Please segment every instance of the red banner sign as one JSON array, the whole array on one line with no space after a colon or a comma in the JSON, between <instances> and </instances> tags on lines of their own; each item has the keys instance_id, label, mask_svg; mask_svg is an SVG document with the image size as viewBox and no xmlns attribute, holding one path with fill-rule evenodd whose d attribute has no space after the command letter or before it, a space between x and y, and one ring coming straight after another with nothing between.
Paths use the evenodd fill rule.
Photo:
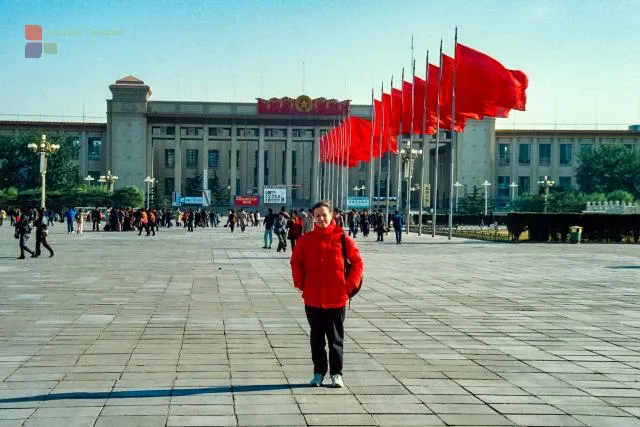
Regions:
<instances>
[{"instance_id":1,"label":"red banner sign","mask_svg":"<svg viewBox=\"0 0 640 427\"><path fill-rule=\"evenodd\" d=\"M312 99L308 96L302 95L295 99L287 97L266 99L258 98L258 114L289 115L340 115L345 116L349 114L350 100L339 101L335 99L328 99L322 98Z\"/></svg>"},{"instance_id":2,"label":"red banner sign","mask_svg":"<svg viewBox=\"0 0 640 427\"><path fill-rule=\"evenodd\" d=\"M234 201L234 205L242 207L247 206L258 206L259 204L259 197L257 196L235 196Z\"/></svg>"}]
</instances>

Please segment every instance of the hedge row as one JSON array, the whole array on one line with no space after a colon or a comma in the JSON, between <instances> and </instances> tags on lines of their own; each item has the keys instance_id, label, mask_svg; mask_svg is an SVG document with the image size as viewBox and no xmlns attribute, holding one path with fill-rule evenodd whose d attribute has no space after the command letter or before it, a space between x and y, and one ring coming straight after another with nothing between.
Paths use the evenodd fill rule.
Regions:
<instances>
[{"instance_id":1,"label":"hedge row","mask_svg":"<svg viewBox=\"0 0 640 427\"><path fill-rule=\"evenodd\" d=\"M628 214L558 213L510 213L507 217L507 227L513 241L518 241L522 233L527 229L530 241L540 242L557 241L567 242L573 225L582 227L582 240L593 242L613 242L632 241L637 244L640 239L640 214Z\"/></svg>"},{"instance_id":2,"label":"hedge row","mask_svg":"<svg viewBox=\"0 0 640 427\"><path fill-rule=\"evenodd\" d=\"M503 225L506 218L505 216L493 216L489 215L487 216L475 214L453 214L453 225L467 225L474 226L487 225L493 222L497 222ZM448 214L436 214L436 225L448 226ZM425 213L422 217L422 225L430 224L432 220L432 214ZM412 214L412 219L411 224L419 224L419 214Z\"/></svg>"}]
</instances>

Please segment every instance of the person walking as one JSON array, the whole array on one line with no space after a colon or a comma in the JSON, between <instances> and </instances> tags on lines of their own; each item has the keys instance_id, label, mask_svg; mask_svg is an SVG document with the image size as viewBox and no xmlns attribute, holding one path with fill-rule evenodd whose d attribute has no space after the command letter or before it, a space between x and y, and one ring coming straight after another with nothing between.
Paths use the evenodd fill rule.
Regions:
<instances>
[{"instance_id":1,"label":"person walking","mask_svg":"<svg viewBox=\"0 0 640 427\"><path fill-rule=\"evenodd\" d=\"M344 385L342 377L345 309L350 296L360 285L364 270L363 260L353 239L345 235L344 230L336 225L329 202L321 201L312 207L316 225L313 231L303 235L299 240L290 260L294 287L301 291L305 306L305 310L310 329L310 342L313 366L313 376L309 385L317 387L321 386L328 371L330 375L332 386L340 388ZM345 261L349 262L351 267L347 276L345 269ZM326 345L329 351L328 364L327 359Z\"/></svg>"},{"instance_id":2,"label":"person walking","mask_svg":"<svg viewBox=\"0 0 640 427\"><path fill-rule=\"evenodd\" d=\"M281 210L277 219L275 219L273 227L273 231L276 235L278 239L278 243L277 252L281 251L286 252L287 245L286 240L286 235L287 231L286 229L287 223L286 212Z\"/></svg>"},{"instance_id":3,"label":"person walking","mask_svg":"<svg viewBox=\"0 0 640 427\"><path fill-rule=\"evenodd\" d=\"M75 219L76 213L74 209L70 208L66 213L65 215L67 223L67 228L68 234L73 232L73 224Z\"/></svg>"},{"instance_id":4,"label":"person walking","mask_svg":"<svg viewBox=\"0 0 640 427\"><path fill-rule=\"evenodd\" d=\"M360 222L363 235L363 237L367 238L370 232L371 217L369 214L368 210L365 209L360 215Z\"/></svg>"},{"instance_id":5,"label":"person walking","mask_svg":"<svg viewBox=\"0 0 640 427\"><path fill-rule=\"evenodd\" d=\"M386 224L381 210L379 210L374 216L374 224L375 230L377 234L377 240L375 241L383 242L384 240L384 235L386 231Z\"/></svg>"},{"instance_id":6,"label":"person walking","mask_svg":"<svg viewBox=\"0 0 640 427\"><path fill-rule=\"evenodd\" d=\"M404 222L404 219L400 213L396 210L392 218L392 222L395 234L396 240L396 244L401 244L402 235Z\"/></svg>"},{"instance_id":7,"label":"person walking","mask_svg":"<svg viewBox=\"0 0 640 427\"><path fill-rule=\"evenodd\" d=\"M273 212L273 208L268 208L268 212L265 217L264 220L265 231L264 232L264 244L263 249L271 249L273 238L273 228L276 217Z\"/></svg>"},{"instance_id":8,"label":"person walking","mask_svg":"<svg viewBox=\"0 0 640 427\"><path fill-rule=\"evenodd\" d=\"M92 232L99 232L100 230L101 213L98 208L97 205L94 210L91 212L92 228Z\"/></svg>"},{"instance_id":9,"label":"person walking","mask_svg":"<svg viewBox=\"0 0 640 427\"><path fill-rule=\"evenodd\" d=\"M291 220L289 222L289 229L287 234L287 238L291 241L291 250L293 251L295 248L297 240L301 237L302 233L303 226L303 222L299 215L297 211L293 211Z\"/></svg>"},{"instance_id":10,"label":"person walking","mask_svg":"<svg viewBox=\"0 0 640 427\"><path fill-rule=\"evenodd\" d=\"M238 217L238 224L242 232L244 232L247 225L247 221L248 217L247 212L244 211L244 208L241 208L237 215Z\"/></svg>"},{"instance_id":11,"label":"person walking","mask_svg":"<svg viewBox=\"0 0 640 427\"><path fill-rule=\"evenodd\" d=\"M314 218L313 214L312 209L309 209L308 213L304 219L303 220L303 225L302 234L306 234L314 230Z\"/></svg>"},{"instance_id":12,"label":"person walking","mask_svg":"<svg viewBox=\"0 0 640 427\"><path fill-rule=\"evenodd\" d=\"M35 253L30 256L37 259L41 254L41 246L43 246L48 250L50 254L49 256L50 258L54 256L54 252L47 240L48 236L48 224L45 223L44 216L44 210L39 210L37 217L33 224L36 229L36 240Z\"/></svg>"},{"instance_id":13,"label":"person walking","mask_svg":"<svg viewBox=\"0 0 640 427\"><path fill-rule=\"evenodd\" d=\"M347 218L348 226L349 230L348 235L353 237L356 238L357 236L359 225L359 216L354 208L347 214Z\"/></svg>"},{"instance_id":14,"label":"person walking","mask_svg":"<svg viewBox=\"0 0 640 427\"><path fill-rule=\"evenodd\" d=\"M15 232L14 236L19 239L20 255L17 259L25 259L25 255L24 252L28 252L31 256L35 254L35 252L28 248L26 244L30 236L32 230L27 216L23 214L18 218L16 218L15 228Z\"/></svg>"},{"instance_id":15,"label":"person walking","mask_svg":"<svg viewBox=\"0 0 640 427\"><path fill-rule=\"evenodd\" d=\"M190 232L193 232L194 226L195 215L193 211L193 209L189 209L187 216L185 220L185 226L187 226L188 230L186 231Z\"/></svg>"},{"instance_id":16,"label":"person walking","mask_svg":"<svg viewBox=\"0 0 640 427\"><path fill-rule=\"evenodd\" d=\"M227 223L230 229L231 233L233 233L235 228L235 226L238 220L238 217L234 210L230 210L229 212L228 219Z\"/></svg>"},{"instance_id":17,"label":"person walking","mask_svg":"<svg viewBox=\"0 0 640 427\"><path fill-rule=\"evenodd\" d=\"M79 236L83 234L83 227L84 221L83 214L84 216L83 210L84 209L80 208L75 218L76 228L76 232Z\"/></svg>"}]
</instances>

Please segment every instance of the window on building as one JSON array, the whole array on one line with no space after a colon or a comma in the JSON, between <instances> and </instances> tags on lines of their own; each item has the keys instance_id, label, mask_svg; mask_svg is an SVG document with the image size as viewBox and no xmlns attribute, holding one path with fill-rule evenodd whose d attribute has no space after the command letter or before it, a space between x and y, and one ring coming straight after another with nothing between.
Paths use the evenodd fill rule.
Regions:
<instances>
[{"instance_id":1,"label":"window on building","mask_svg":"<svg viewBox=\"0 0 640 427\"><path fill-rule=\"evenodd\" d=\"M236 168L240 169L240 150L236 150Z\"/></svg>"},{"instance_id":2,"label":"window on building","mask_svg":"<svg viewBox=\"0 0 640 427\"><path fill-rule=\"evenodd\" d=\"M181 127L180 130L181 136L188 137L201 137L203 133L201 127Z\"/></svg>"},{"instance_id":3,"label":"window on building","mask_svg":"<svg viewBox=\"0 0 640 427\"><path fill-rule=\"evenodd\" d=\"M558 186L563 189L566 190L570 190L572 186L572 177L570 176L560 176L559 179Z\"/></svg>"},{"instance_id":4,"label":"window on building","mask_svg":"<svg viewBox=\"0 0 640 427\"><path fill-rule=\"evenodd\" d=\"M528 176L522 176L518 177L518 195L521 195L527 193L531 193L531 178Z\"/></svg>"},{"instance_id":5,"label":"window on building","mask_svg":"<svg viewBox=\"0 0 640 427\"><path fill-rule=\"evenodd\" d=\"M282 151L281 154L282 152L281 173L281 182L284 183L285 183L286 171L286 151Z\"/></svg>"},{"instance_id":6,"label":"window on building","mask_svg":"<svg viewBox=\"0 0 640 427\"><path fill-rule=\"evenodd\" d=\"M218 168L219 166L219 150L208 150L208 168Z\"/></svg>"},{"instance_id":7,"label":"window on building","mask_svg":"<svg viewBox=\"0 0 640 427\"><path fill-rule=\"evenodd\" d=\"M168 168L174 168L175 166L175 149L165 149L165 167Z\"/></svg>"},{"instance_id":8,"label":"window on building","mask_svg":"<svg viewBox=\"0 0 640 427\"><path fill-rule=\"evenodd\" d=\"M71 144L72 150L72 158L75 160L79 160L80 144L80 137L76 136L72 136L74 137L69 137L66 139L66 143Z\"/></svg>"},{"instance_id":9,"label":"window on building","mask_svg":"<svg viewBox=\"0 0 640 427\"><path fill-rule=\"evenodd\" d=\"M164 194L167 195L171 195L174 190L175 192L175 178L165 178L164 181Z\"/></svg>"},{"instance_id":10,"label":"window on building","mask_svg":"<svg viewBox=\"0 0 640 427\"><path fill-rule=\"evenodd\" d=\"M539 144L539 166L550 166L551 162L551 144L543 143L545 144Z\"/></svg>"},{"instance_id":11,"label":"window on building","mask_svg":"<svg viewBox=\"0 0 640 427\"><path fill-rule=\"evenodd\" d=\"M259 155L259 151L255 150L257 151L254 151L254 156L253 175L253 179L254 187L258 187L258 167Z\"/></svg>"},{"instance_id":12,"label":"window on building","mask_svg":"<svg viewBox=\"0 0 640 427\"><path fill-rule=\"evenodd\" d=\"M511 144L497 144L497 160L499 166L505 166L510 165L511 155Z\"/></svg>"},{"instance_id":13,"label":"window on building","mask_svg":"<svg viewBox=\"0 0 640 427\"><path fill-rule=\"evenodd\" d=\"M100 137L88 137L88 160L92 161L97 161L101 160L101 148L102 142Z\"/></svg>"},{"instance_id":14,"label":"window on building","mask_svg":"<svg viewBox=\"0 0 640 427\"><path fill-rule=\"evenodd\" d=\"M212 127L214 128L209 128L208 133L209 131L209 136L220 137L229 137L230 135L230 128L222 128Z\"/></svg>"},{"instance_id":15,"label":"window on building","mask_svg":"<svg viewBox=\"0 0 640 427\"><path fill-rule=\"evenodd\" d=\"M388 171L389 163L389 152L385 152L381 158L381 170L384 171Z\"/></svg>"},{"instance_id":16,"label":"window on building","mask_svg":"<svg viewBox=\"0 0 640 427\"><path fill-rule=\"evenodd\" d=\"M258 135L258 129L256 128L246 128L242 127L244 128L237 128L237 136L244 137L257 137Z\"/></svg>"},{"instance_id":17,"label":"window on building","mask_svg":"<svg viewBox=\"0 0 640 427\"><path fill-rule=\"evenodd\" d=\"M378 183L378 186L380 190L380 195L381 197L385 197L387 196L386 183L386 179L380 179Z\"/></svg>"},{"instance_id":18,"label":"window on building","mask_svg":"<svg viewBox=\"0 0 640 427\"><path fill-rule=\"evenodd\" d=\"M359 165L359 171L366 171L369 164L369 163L361 161Z\"/></svg>"},{"instance_id":19,"label":"window on building","mask_svg":"<svg viewBox=\"0 0 640 427\"><path fill-rule=\"evenodd\" d=\"M241 190L241 180L240 178L236 178L236 195L240 194L244 194L243 193Z\"/></svg>"},{"instance_id":20,"label":"window on building","mask_svg":"<svg viewBox=\"0 0 640 427\"><path fill-rule=\"evenodd\" d=\"M92 185L94 185L98 184L98 180L102 174L101 175L101 171L97 170L99 171L93 170L95 171L88 171L88 175L95 179L93 180L95 181L91 181L88 183L95 183Z\"/></svg>"},{"instance_id":21,"label":"window on building","mask_svg":"<svg viewBox=\"0 0 640 427\"><path fill-rule=\"evenodd\" d=\"M175 134L175 127L173 126L156 126L152 127L152 135L155 136L174 136Z\"/></svg>"},{"instance_id":22,"label":"window on building","mask_svg":"<svg viewBox=\"0 0 640 427\"><path fill-rule=\"evenodd\" d=\"M520 143L519 146L519 157L518 155L520 165L529 165L531 162L531 144L525 143Z\"/></svg>"},{"instance_id":23,"label":"window on building","mask_svg":"<svg viewBox=\"0 0 640 427\"><path fill-rule=\"evenodd\" d=\"M509 186L510 184L510 177L508 176L498 176L497 189L497 196L500 197L508 197L510 188Z\"/></svg>"},{"instance_id":24,"label":"window on building","mask_svg":"<svg viewBox=\"0 0 640 427\"><path fill-rule=\"evenodd\" d=\"M165 126L165 131L166 135L171 136L175 136L175 127L173 126L167 126L166 128Z\"/></svg>"},{"instance_id":25,"label":"window on building","mask_svg":"<svg viewBox=\"0 0 640 427\"><path fill-rule=\"evenodd\" d=\"M293 150L292 153L292 173L293 183L296 183L297 173L297 154L296 150Z\"/></svg>"},{"instance_id":26,"label":"window on building","mask_svg":"<svg viewBox=\"0 0 640 427\"><path fill-rule=\"evenodd\" d=\"M560 144L559 148L560 152L560 165L562 165L566 166L571 165L572 161L572 148L573 148L572 144Z\"/></svg>"},{"instance_id":27,"label":"window on building","mask_svg":"<svg viewBox=\"0 0 640 427\"><path fill-rule=\"evenodd\" d=\"M186 152L186 167L189 168L197 168L198 166L198 150L196 149L187 149Z\"/></svg>"}]
</instances>

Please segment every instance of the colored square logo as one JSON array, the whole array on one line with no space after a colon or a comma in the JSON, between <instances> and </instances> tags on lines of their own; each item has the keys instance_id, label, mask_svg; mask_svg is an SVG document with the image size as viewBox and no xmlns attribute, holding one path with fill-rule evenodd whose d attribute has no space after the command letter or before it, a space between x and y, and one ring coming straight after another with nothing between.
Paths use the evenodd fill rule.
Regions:
<instances>
[{"instance_id":1,"label":"colored square logo","mask_svg":"<svg viewBox=\"0 0 640 427\"><path fill-rule=\"evenodd\" d=\"M41 41L42 39L42 27L39 25L25 25L25 36L26 40L35 41Z\"/></svg>"},{"instance_id":2,"label":"colored square logo","mask_svg":"<svg viewBox=\"0 0 640 427\"><path fill-rule=\"evenodd\" d=\"M42 53L42 43L38 42L30 42L25 45L25 58L40 58Z\"/></svg>"}]
</instances>

